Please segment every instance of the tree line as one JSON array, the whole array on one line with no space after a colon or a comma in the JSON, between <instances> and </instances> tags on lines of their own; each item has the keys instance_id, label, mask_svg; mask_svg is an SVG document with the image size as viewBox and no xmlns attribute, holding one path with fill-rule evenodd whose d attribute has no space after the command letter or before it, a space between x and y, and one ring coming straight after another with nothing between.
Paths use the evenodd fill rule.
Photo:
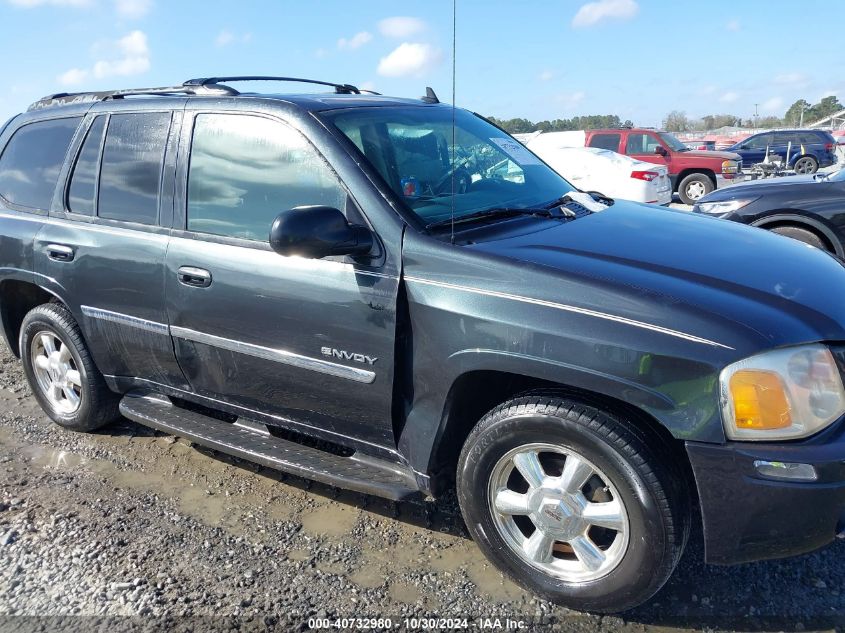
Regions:
<instances>
[{"instance_id":1,"label":"tree line","mask_svg":"<svg viewBox=\"0 0 845 633\"><path fill-rule=\"evenodd\" d=\"M684 111L675 110L667 114L663 121L663 129L672 132L703 132L726 127L768 128L805 126L845 109L836 96L828 96L821 99L819 103L813 105L801 98L790 106L783 117L771 116L760 117L756 119L729 114L712 114L697 118L689 118ZM633 126L632 120L622 120L617 114L577 116L570 119L558 119L535 122L524 118L501 119L491 116L486 118L511 134L529 133L538 131L547 132L597 129L628 126Z\"/></svg>"},{"instance_id":2,"label":"tree line","mask_svg":"<svg viewBox=\"0 0 845 633\"><path fill-rule=\"evenodd\" d=\"M689 132L714 130L723 127L753 127L766 128L806 126L845 109L836 96L828 96L821 99L819 103L812 105L804 99L800 99L793 103L785 113L783 117L769 116L754 118L744 118L731 114L709 115L696 119L688 117L684 111L676 110L667 114L663 121L664 129L671 132Z\"/></svg>"},{"instance_id":3,"label":"tree line","mask_svg":"<svg viewBox=\"0 0 845 633\"><path fill-rule=\"evenodd\" d=\"M596 129L625 126L634 126L630 120L622 121L618 115L590 115L586 116L577 116L570 119L564 119L546 120L538 122L533 122L525 118L499 119L495 117L486 117L493 123L511 134L528 133L538 131L549 132Z\"/></svg>"}]
</instances>

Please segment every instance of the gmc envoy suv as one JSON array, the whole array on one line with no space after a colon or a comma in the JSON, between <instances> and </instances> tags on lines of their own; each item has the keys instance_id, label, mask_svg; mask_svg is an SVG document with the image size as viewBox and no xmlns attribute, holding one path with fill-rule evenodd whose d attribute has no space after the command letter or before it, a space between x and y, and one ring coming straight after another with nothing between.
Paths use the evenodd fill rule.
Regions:
<instances>
[{"instance_id":1,"label":"gmc envoy suv","mask_svg":"<svg viewBox=\"0 0 845 633\"><path fill-rule=\"evenodd\" d=\"M440 103L431 90L422 101L361 94L353 85L327 84L334 94L240 93L229 84L242 80L293 81L274 77L205 78L166 88L51 95L7 123L0 134L0 306L7 345L20 357L35 396L49 417L67 430L92 431L122 416L213 449L319 481L397 500L436 495L454 486L466 524L481 550L506 574L538 594L581 611L622 611L646 601L666 582L679 560L694 520L702 522L707 561L724 564L800 554L830 543L845 528L845 271L842 263L818 249L754 228L579 192L513 138L475 114Z\"/></svg>"}]
</instances>

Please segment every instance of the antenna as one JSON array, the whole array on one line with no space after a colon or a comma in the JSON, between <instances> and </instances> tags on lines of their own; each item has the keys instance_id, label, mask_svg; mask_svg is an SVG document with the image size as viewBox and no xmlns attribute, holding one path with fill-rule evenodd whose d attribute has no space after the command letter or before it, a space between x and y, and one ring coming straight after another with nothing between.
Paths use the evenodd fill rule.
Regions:
<instances>
[{"instance_id":1,"label":"antenna","mask_svg":"<svg viewBox=\"0 0 845 633\"><path fill-rule=\"evenodd\" d=\"M451 243L454 244L455 238L454 232L455 220L455 209L456 181L455 176L456 170L455 166L456 156L456 53L456 44L457 0L453 0L453 17L452 68L452 133L451 156Z\"/></svg>"}]
</instances>

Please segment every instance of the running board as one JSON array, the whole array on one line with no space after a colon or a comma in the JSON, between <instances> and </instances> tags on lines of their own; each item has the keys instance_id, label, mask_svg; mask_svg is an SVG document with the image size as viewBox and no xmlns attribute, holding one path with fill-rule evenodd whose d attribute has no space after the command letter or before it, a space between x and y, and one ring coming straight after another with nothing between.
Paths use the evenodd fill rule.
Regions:
<instances>
[{"instance_id":1,"label":"running board","mask_svg":"<svg viewBox=\"0 0 845 633\"><path fill-rule=\"evenodd\" d=\"M269 435L259 430L260 426L242 418L240 424L228 422L175 406L169 399L158 395L140 395L129 393L120 402L120 413L128 419L163 432L188 439L197 444L256 463L330 485L395 500L407 499L421 494L412 470L390 462L355 454L349 457L340 456Z\"/></svg>"}]
</instances>

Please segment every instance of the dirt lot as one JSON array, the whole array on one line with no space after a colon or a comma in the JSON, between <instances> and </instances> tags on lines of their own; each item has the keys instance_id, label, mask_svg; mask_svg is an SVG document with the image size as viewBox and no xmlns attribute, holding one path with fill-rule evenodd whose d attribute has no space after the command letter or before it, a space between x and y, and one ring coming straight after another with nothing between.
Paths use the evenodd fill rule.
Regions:
<instances>
[{"instance_id":1,"label":"dirt lot","mask_svg":"<svg viewBox=\"0 0 845 633\"><path fill-rule=\"evenodd\" d=\"M830 628L845 620L845 542L799 559L726 568L703 567L700 536L695 536L675 576L650 604L621 618L578 615L535 599L505 579L487 563L468 538L453 500L399 505L314 484L207 451L126 421L95 435L71 434L49 423L30 396L18 364L5 347L0 347L0 631L166 628L192 630L305 629L310 616L388 616L399 626L405 616L500 617L544 622L542 628L589 631L704 628L754 630L806 630ZM82 615L102 618L24 618L20 615L55 616Z\"/></svg>"}]
</instances>

